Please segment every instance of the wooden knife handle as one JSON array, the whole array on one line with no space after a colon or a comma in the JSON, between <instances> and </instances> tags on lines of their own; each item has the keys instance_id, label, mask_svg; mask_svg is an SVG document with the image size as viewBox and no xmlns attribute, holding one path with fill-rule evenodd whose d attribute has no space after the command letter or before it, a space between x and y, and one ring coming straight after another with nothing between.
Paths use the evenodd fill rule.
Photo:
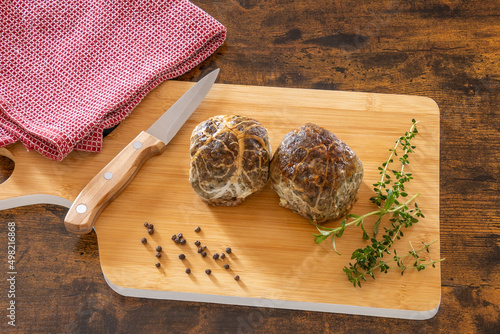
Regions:
<instances>
[{"instance_id":1,"label":"wooden knife handle","mask_svg":"<svg viewBox=\"0 0 500 334\"><path fill-rule=\"evenodd\" d=\"M64 223L67 230L73 233L80 234L85 234L91 231L97 218L102 210L130 183L140 168L150 157L160 154L165 146L163 142L144 131L143 131L131 142L89 182L76 199L66 215Z\"/></svg>"}]
</instances>

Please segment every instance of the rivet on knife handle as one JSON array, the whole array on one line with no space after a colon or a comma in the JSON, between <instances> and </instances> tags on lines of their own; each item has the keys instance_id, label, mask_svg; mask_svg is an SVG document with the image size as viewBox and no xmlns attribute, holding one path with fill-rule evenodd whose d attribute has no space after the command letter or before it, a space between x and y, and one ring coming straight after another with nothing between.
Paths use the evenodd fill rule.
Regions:
<instances>
[{"instance_id":1,"label":"rivet on knife handle","mask_svg":"<svg viewBox=\"0 0 500 334\"><path fill-rule=\"evenodd\" d=\"M160 154L165 145L162 141L143 131L130 143L107 165L96 175L82 191L76 199L67 214L64 223L67 230L74 233L81 234L89 233L92 229L95 221L99 214L128 184L134 177L144 162L154 155Z\"/></svg>"}]
</instances>

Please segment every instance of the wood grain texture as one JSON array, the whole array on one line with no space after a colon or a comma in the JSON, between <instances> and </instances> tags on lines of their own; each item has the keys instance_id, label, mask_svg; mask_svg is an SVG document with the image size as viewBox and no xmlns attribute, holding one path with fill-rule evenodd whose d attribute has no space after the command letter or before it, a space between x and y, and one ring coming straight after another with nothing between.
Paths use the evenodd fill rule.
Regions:
<instances>
[{"instance_id":1,"label":"wood grain texture","mask_svg":"<svg viewBox=\"0 0 500 334\"><path fill-rule=\"evenodd\" d=\"M417 201L427 216L416 228L404 232L416 245L439 239L439 201L435 194L439 192L439 111L434 101L422 97L247 86L215 85L203 102L163 153L146 164L133 182L103 213L96 226L103 274L116 285L125 288L232 296L420 311L429 311L439 306L440 297L440 271L436 270L410 274L404 278L396 271L377 281L367 283L364 289L353 289L341 269L349 262L351 252L364 245L358 230L347 231L338 245L344 255L336 257L329 242L317 247L311 234L318 232L306 220L278 205L279 199L270 186L246 199L242 205L235 207L208 207L194 192L189 183L189 138L195 126L212 116L238 113L256 119L268 129L272 147L276 148L288 131L308 122L313 122L331 130L351 147L363 162L366 172L353 212L364 213L375 208L368 200L373 194L371 185L380 179L377 168L388 156L388 150L404 131L408 131L414 116L421 121L420 136L414 143L420 147L409 167L414 175L425 176L425 181L414 180L406 189L421 194ZM161 104L174 102L188 88L180 83L169 82L159 87L137 108L135 117L146 119ZM160 244L164 250L159 262L164 265L159 271L155 266L154 248ZM225 260L214 261L211 254L223 252L228 245L234 250ZM183 232L188 245L180 246L172 242L171 235ZM208 258L203 258L196 252L195 239L207 246ZM147 235L142 221L153 223L156 231L151 237ZM380 293L390 293L397 290L391 302L377 298ZM430 257L439 259L439 246L431 250ZM411 246L405 242L399 250L407 252ZM183 262L176 259L180 252L188 257ZM146 247L139 242L142 237L149 237ZM197 235L193 229L199 224L203 232ZM237 284L232 278L236 273L242 278ZM408 285L420 286L418 290L407 290ZM188 266L193 272L187 277L184 270ZM224 262L231 266L229 272L222 268ZM211 277L204 274L205 269L212 269ZM336 291L333 295L324 293L324 289ZM115 251L120 243L120 252Z\"/></svg>"},{"instance_id":2,"label":"wood grain texture","mask_svg":"<svg viewBox=\"0 0 500 334\"><path fill-rule=\"evenodd\" d=\"M399 137L411 127L412 117L419 120L419 135L413 144L419 146L406 170L414 174L416 179L405 188L410 194L421 193L417 200L426 216L416 227L404 232L418 249L422 242L438 242L431 250L429 258L439 259L439 199L434 195L439 193L439 108L433 100L423 97L382 94L215 84L199 107L170 143L163 154L145 165L125 190L123 184L149 153L158 153L163 143L144 132L133 139L128 138L154 121L191 87L191 83L170 81L158 86L106 140L101 159L113 160L99 172L97 164L88 162L87 153L73 152L70 158L74 165L67 166L45 159L36 152L25 152L19 143L9 148L17 167L10 179L1 185L0 199L40 193L60 196L60 188L84 189L75 200L75 192L67 197L73 203L65 222L66 227L93 221L93 217L106 203L111 202L96 222L101 264L104 275L115 285L122 288L204 294L272 300L269 307L280 307L280 301L334 304L422 312L435 310L439 305L441 292L440 269L408 274L404 277L395 271L376 281L366 283L364 289L354 289L341 269L349 263L352 251L365 245L358 229L348 229L338 244L342 256L336 256L329 241L317 247L311 235L318 231L304 219L279 205L279 198L269 185L237 207L209 207L196 194L189 183L189 148L191 132L198 124L215 115L238 113L256 119L268 129L272 148L277 148L286 133L310 121L330 130L347 143L363 162L365 171L357 202L350 212L360 214L372 211L376 208L368 199L373 196L372 185L381 179L377 168L388 159L388 151ZM74 208L83 203L87 205L90 219L78 218ZM225 260L215 261L211 259L213 253L222 253L228 245L234 250ZM207 248L208 257L202 259L193 243L199 239ZM183 232L188 245L180 246L172 242L171 235ZM397 246L400 255L408 252L412 244L405 242ZM143 221L155 224L155 233L149 237ZM132 143L138 140L144 143L142 151L132 149ZM163 247L162 257L158 260L154 255L157 244ZM112 171L117 181L104 179L103 173ZM396 289L391 300L378 298L381 293L391 294ZM108 200L119 189L124 193L112 201ZM183 262L176 258L180 252L188 256ZM375 220L366 220L366 228L370 230ZM198 224L204 230L198 235L193 230ZM242 278L237 284L232 278L236 273ZM336 294L325 294L323 289L336 290ZM420 286L418 290L407 290L408 285ZM145 246L140 241L144 236L150 241ZM193 271L188 277L184 271L186 266ZM115 158L116 148L125 147ZM206 269L212 269L212 276L205 275ZM230 271L222 267L224 263L230 264ZM163 265L159 270L154 265L157 261ZM36 190L26 184L38 184ZM339 226L333 222L329 226Z\"/></svg>"},{"instance_id":3,"label":"wood grain texture","mask_svg":"<svg viewBox=\"0 0 500 334\"><path fill-rule=\"evenodd\" d=\"M500 152L498 119L500 95L500 30L498 1L356 1L297 0L293 1L214 1L193 1L228 27L228 39L224 46L205 62L179 79L195 81L217 66L222 69L219 82L233 84L330 89L429 96L437 102L441 111L440 185L441 255L447 259L442 265L442 301L438 315L427 321L400 320L346 315L154 300L121 297L109 289L102 277L95 234L78 237L67 233L62 224L67 209L51 206L34 206L0 213L1 235L6 233L5 221L15 221L18 227L19 266L18 325L16 329L8 328L4 321L0 325L2 330L25 332L113 333L138 332L281 333L285 332L386 333L498 333L500 320L499 293L499 257L500 197L498 164ZM12 168L12 162L0 158L7 175ZM5 294L0 294L1 305L8 303ZM5 258L5 247L0 253Z\"/></svg>"}]
</instances>

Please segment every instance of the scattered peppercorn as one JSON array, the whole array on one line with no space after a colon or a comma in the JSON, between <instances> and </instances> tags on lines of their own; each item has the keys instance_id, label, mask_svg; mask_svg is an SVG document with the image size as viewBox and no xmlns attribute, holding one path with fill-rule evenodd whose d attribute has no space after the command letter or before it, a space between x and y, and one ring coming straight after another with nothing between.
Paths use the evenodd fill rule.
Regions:
<instances>
[{"instance_id":1,"label":"scattered peppercorn","mask_svg":"<svg viewBox=\"0 0 500 334\"><path fill-rule=\"evenodd\" d=\"M160 258L161 257L161 253L157 252L156 255L157 258Z\"/></svg>"},{"instance_id":2,"label":"scattered peppercorn","mask_svg":"<svg viewBox=\"0 0 500 334\"><path fill-rule=\"evenodd\" d=\"M207 253L204 251L201 253L202 257L206 257Z\"/></svg>"},{"instance_id":3,"label":"scattered peppercorn","mask_svg":"<svg viewBox=\"0 0 500 334\"><path fill-rule=\"evenodd\" d=\"M178 238L182 238L183 236L183 234L182 233L178 233L177 237L178 235Z\"/></svg>"},{"instance_id":4,"label":"scattered peppercorn","mask_svg":"<svg viewBox=\"0 0 500 334\"><path fill-rule=\"evenodd\" d=\"M221 253L220 256L221 259L224 259L225 257L225 253Z\"/></svg>"},{"instance_id":5,"label":"scattered peppercorn","mask_svg":"<svg viewBox=\"0 0 500 334\"><path fill-rule=\"evenodd\" d=\"M186 268L185 271L187 274L190 274L191 272L190 268Z\"/></svg>"},{"instance_id":6,"label":"scattered peppercorn","mask_svg":"<svg viewBox=\"0 0 500 334\"><path fill-rule=\"evenodd\" d=\"M144 245L145 244L147 243L147 239L146 238L142 238L141 241Z\"/></svg>"},{"instance_id":7,"label":"scattered peppercorn","mask_svg":"<svg viewBox=\"0 0 500 334\"><path fill-rule=\"evenodd\" d=\"M157 246L156 249L157 252L161 252L162 251L162 247L161 246Z\"/></svg>"},{"instance_id":8,"label":"scattered peppercorn","mask_svg":"<svg viewBox=\"0 0 500 334\"><path fill-rule=\"evenodd\" d=\"M203 247L204 251L207 247L205 244Z\"/></svg>"},{"instance_id":9,"label":"scattered peppercorn","mask_svg":"<svg viewBox=\"0 0 500 334\"><path fill-rule=\"evenodd\" d=\"M197 246L200 246L201 242L199 241L195 241L195 243L193 243Z\"/></svg>"},{"instance_id":10,"label":"scattered peppercorn","mask_svg":"<svg viewBox=\"0 0 500 334\"><path fill-rule=\"evenodd\" d=\"M154 229L150 228L148 230L148 234L150 234L150 235L154 233Z\"/></svg>"},{"instance_id":11,"label":"scattered peppercorn","mask_svg":"<svg viewBox=\"0 0 500 334\"><path fill-rule=\"evenodd\" d=\"M229 269L229 264L225 264L224 267L225 269Z\"/></svg>"},{"instance_id":12,"label":"scattered peppercorn","mask_svg":"<svg viewBox=\"0 0 500 334\"><path fill-rule=\"evenodd\" d=\"M219 254L218 253L214 253L213 255L213 259L216 260L219 258Z\"/></svg>"},{"instance_id":13,"label":"scattered peppercorn","mask_svg":"<svg viewBox=\"0 0 500 334\"><path fill-rule=\"evenodd\" d=\"M209 275L211 274L211 270L210 269L206 269L205 272L208 276Z\"/></svg>"},{"instance_id":14,"label":"scattered peppercorn","mask_svg":"<svg viewBox=\"0 0 500 334\"><path fill-rule=\"evenodd\" d=\"M155 265L157 268L160 267L161 264L160 263L156 263Z\"/></svg>"},{"instance_id":15,"label":"scattered peppercorn","mask_svg":"<svg viewBox=\"0 0 500 334\"><path fill-rule=\"evenodd\" d=\"M176 235L175 235L176 234L172 235L171 239L172 239L174 242L177 237Z\"/></svg>"},{"instance_id":16,"label":"scattered peppercorn","mask_svg":"<svg viewBox=\"0 0 500 334\"><path fill-rule=\"evenodd\" d=\"M186 240L182 238L181 240L180 238L180 244L183 245L186 243Z\"/></svg>"},{"instance_id":17,"label":"scattered peppercorn","mask_svg":"<svg viewBox=\"0 0 500 334\"><path fill-rule=\"evenodd\" d=\"M179 256L179 259L184 260L186 256L183 254L179 254L178 258Z\"/></svg>"},{"instance_id":18,"label":"scattered peppercorn","mask_svg":"<svg viewBox=\"0 0 500 334\"><path fill-rule=\"evenodd\" d=\"M202 253L203 249L201 247L199 248L198 249L198 253Z\"/></svg>"},{"instance_id":19,"label":"scattered peppercorn","mask_svg":"<svg viewBox=\"0 0 500 334\"><path fill-rule=\"evenodd\" d=\"M231 248L229 247L226 248L226 253L229 254L231 253Z\"/></svg>"},{"instance_id":20,"label":"scattered peppercorn","mask_svg":"<svg viewBox=\"0 0 500 334\"><path fill-rule=\"evenodd\" d=\"M197 226L194 231L198 233L199 232L201 231L201 228L198 226Z\"/></svg>"},{"instance_id":21,"label":"scattered peppercorn","mask_svg":"<svg viewBox=\"0 0 500 334\"><path fill-rule=\"evenodd\" d=\"M234 278L237 282L240 278L238 275L235 275Z\"/></svg>"},{"instance_id":22,"label":"scattered peppercorn","mask_svg":"<svg viewBox=\"0 0 500 334\"><path fill-rule=\"evenodd\" d=\"M174 243L180 243L180 240L177 236L174 241L176 242Z\"/></svg>"},{"instance_id":23,"label":"scattered peppercorn","mask_svg":"<svg viewBox=\"0 0 500 334\"><path fill-rule=\"evenodd\" d=\"M146 222L145 221L144 225L147 229L149 226L150 225Z\"/></svg>"},{"instance_id":24,"label":"scattered peppercorn","mask_svg":"<svg viewBox=\"0 0 500 334\"><path fill-rule=\"evenodd\" d=\"M148 227L150 229L154 229L154 225L153 224L149 224Z\"/></svg>"}]
</instances>

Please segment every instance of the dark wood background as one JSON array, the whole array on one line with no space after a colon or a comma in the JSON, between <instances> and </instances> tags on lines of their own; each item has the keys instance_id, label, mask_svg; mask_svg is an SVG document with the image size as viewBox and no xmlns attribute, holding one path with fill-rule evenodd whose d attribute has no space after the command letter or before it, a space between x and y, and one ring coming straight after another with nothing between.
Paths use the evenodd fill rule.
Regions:
<instances>
[{"instance_id":1,"label":"dark wood background","mask_svg":"<svg viewBox=\"0 0 500 334\"><path fill-rule=\"evenodd\" d=\"M442 265L442 300L438 314L430 320L417 321L310 312L121 297L105 284L100 267L95 233L81 237L67 233L62 224L67 209L55 206L39 205L0 212L1 244L6 245L6 222L15 221L17 226L17 259L16 330L20 332L113 333L117 332L140 333L296 333L343 333L500 333L500 241L499 140L500 76L500 1L389 0L371 1L348 0L195 0L196 4L228 27L227 41L215 54L179 80L196 81L215 67L221 68L219 83L421 95L433 98L441 109L441 177L440 186L441 254L446 260ZM6 320L7 286L3 274L0 294L0 331L12 331ZM6 159L0 159L3 180L14 166ZM2 268L6 268L6 246L0 248L0 259L5 259Z\"/></svg>"}]
</instances>

